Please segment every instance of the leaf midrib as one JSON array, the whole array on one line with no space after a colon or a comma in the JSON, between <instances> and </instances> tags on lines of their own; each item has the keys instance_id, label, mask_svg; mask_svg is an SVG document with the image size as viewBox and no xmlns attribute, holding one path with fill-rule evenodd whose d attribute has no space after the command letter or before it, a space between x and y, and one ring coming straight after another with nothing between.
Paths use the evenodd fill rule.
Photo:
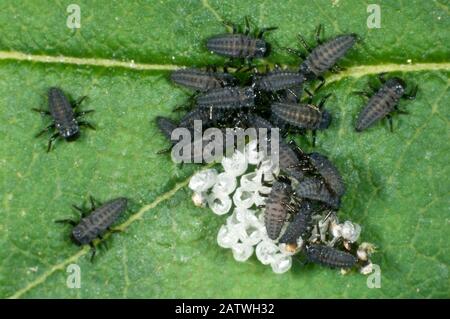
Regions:
<instances>
[{"instance_id":1,"label":"leaf midrib","mask_svg":"<svg viewBox=\"0 0 450 319\"><path fill-rule=\"evenodd\" d=\"M155 200L148 204L142 207L137 213L133 214L124 222L113 229L113 230L122 231L126 230L131 224L138 220L140 220L145 213L150 210L153 209L161 203L169 199L175 195L180 189L188 185L191 175L188 178L181 182L176 184L173 188L166 192L158 196ZM16 299L20 297L25 293L42 283L50 276L55 272L62 269L69 264L75 262L81 257L89 252L90 248L89 246L85 246L75 254L67 258L58 264L53 266L47 271L31 282L23 288L19 290L9 297L9 299ZM107 239L111 236L111 232L108 232L101 241L103 241ZM99 241L99 240L93 241L96 245Z\"/></svg>"},{"instance_id":2,"label":"leaf midrib","mask_svg":"<svg viewBox=\"0 0 450 319\"><path fill-rule=\"evenodd\" d=\"M61 56L40 55L28 54L17 51L0 51L0 61L24 61L36 63L64 64L86 66L92 66L110 68L122 68L135 70L152 71L170 71L190 67L185 65L136 63L132 60L128 61L120 61L112 59L90 58L83 58L59 55ZM361 65L349 67L339 73L333 74L327 78L328 83L335 82L347 77L359 78L368 75L385 72L389 73L394 72L415 72L441 70L450 70L450 62L445 61L443 62L438 62L407 64L400 64L392 63L373 65ZM289 67L287 64L282 67Z\"/></svg>"}]
</instances>

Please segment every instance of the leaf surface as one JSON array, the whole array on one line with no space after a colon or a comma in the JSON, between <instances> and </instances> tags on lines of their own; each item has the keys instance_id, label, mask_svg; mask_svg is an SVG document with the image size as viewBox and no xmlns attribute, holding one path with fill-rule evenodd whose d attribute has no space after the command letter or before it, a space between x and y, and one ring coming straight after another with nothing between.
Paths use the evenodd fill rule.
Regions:
<instances>
[{"instance_id":1,"label":"leaf surface","mask_svg":"<svg viewBox=\"0 0 450 319\"><path fill-rule=\"evenodd\" d=\"M74 32L66 27L68 1L43 1L37 2L5 0L0 3L0 279L0 297L37 298L41 297L80 298L118 297L156 298L167 297L229 298L276 297L303 298L326 297L449 297L448 199L449 191L449 126L450 22L448 1L381 1L381 29L367 29L367 1L209 1L148 1L132 2L76 1L81 9L81 28ZM209 35L224 32L220 18L240 23L246 14L257 26L279 26L278 30L266 35L276 52L268 60L296 67L297 59L284 53L280 47L296 47L296 34L300 32L311 42L314 28L320 23L324 24L326 37L346 32L357 32L363 40L341 64L347 70L330 76L321 94L334 93L327 104L333 115L331 128L318 136L317 150L329 156L341 170L348 189L343 202L341 217L363 225L362 240L376 243L378 250L372 260L382 268L381 289L368 289L365 277L355 272L345 275L317 266L295 264L289 274L277 275L253 258L244 263L235 262L230 251L219 248L216 243L217 231L225 219L193 205L186 185L189 178L199 166L187 165L179 169L168 156L155 153L169 145L155 127L155 116L181 117L173 109L186 101L189 93L168 82L169 70L179 67L224 63L224 59L211 55L203 46ZM101 249L94 263L89 263L89 248L74 246L69 239L69 228L53 223L55 219L76 216L70 206L87 200L89 193L101 201L124 195L134 200L130 211L117 223L124 232L107 238L109 249ZM416 101L400 103L411 115L395 117L393 134L381 123L361 134L354 133L354 120L365 101L350 93L365 89L381 70L401 76L409 83L420 84ZM29 109L45 106L47 88L57 85L74 97L89 96L82 108L96 111L86 117L96 125L97 131L84 130L80 139L73 143L57 142L53 151L46 154L46 138L33 136L49 122ZM66 284L68 264L78 264L81 270L81 289L69 289ZM306 150L305 139L299 138Z\"/></svg>"}]
</instances>

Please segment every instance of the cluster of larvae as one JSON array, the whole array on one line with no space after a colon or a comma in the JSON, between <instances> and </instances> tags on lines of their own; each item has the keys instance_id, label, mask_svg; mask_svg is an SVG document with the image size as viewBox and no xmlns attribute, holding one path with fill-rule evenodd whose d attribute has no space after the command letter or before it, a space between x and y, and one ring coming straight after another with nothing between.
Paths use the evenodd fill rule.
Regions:
<instances>
[{"instance_id":1,"label":"cluster of larvae","mask_svg":"<svg viewBox=\"0 0 450 319\"><path fill-rule=\"evenodd\" d=\"M264 33L277 28L265 28L251 35L247 20L244 32L232 25L233 32L214 36L208 39L206 45L209 51L230 59L220 72L215 67L179 69L171 74L171 79L174 83L195 91L191 97L188 112L177 122L165 117L157 117L157 123L161 131L170 139L173 129L181 127L194 131L194 121L201 121L203 130L212 127L221 128L225 136L225 128L245 128L267 129L278 128L282 135L312 133L312 147L315 143L316 131L328 129L333 116L324 106L330 94L322 97L317 101L316 94L325 82L323 75L329 71L338 72L337 62L354 46L358 39L356 34L338 35L327 41L321 41L321 25L316 32L317 47L311 48L300 35L300 41L306 49L306 53L288 49L303 59L297 70L284 69L276 65L272 68L253 64L253 60L269 56L271 46L263 38ZM306 153L293 141L278 140L280 176L271 185L272 189L265 204L265 225L269 238L297 249L298 239L303 237L303 246L307 259L312 262L332 267L350 268L358 263L355 250L348 242L326 242L313 222L319 219L323 222L335 215L340 208L341 198L345 192L345 187L339 171L326 156L317 152ZM381 75L382 86L371 97L369 92L356 92L371 98L358 116L355 127L357 132L363 131L385 116L390 120L393 112L398 111L397 106L400 98L414 98L417 87L408 95L405 91L405 83L399 78L386 79ZM311 92L305 85L318 80L320 84ZM203 139L200 143L204 145L212 141ZM194 157L199 157L194 148L192 152Z\"/></svg>"},{"instance_id":2,"label":"cluster of larvae","mask_svg":"<svg viewBox=\"0 0 450 319\"><path fill-rule=\"evenodd\" d=\"M202 130L212 127L225 128L279 128L283 135L312 133L312 143L314 147L316 131L327 129L331 122L331 113L323 108L329 94L314 103L316 94L325 81L323 75L328 71L339 71L337 63L358 40L356 34L342 34L324 42L320 38L322 27L318 27L316 36L317 46L311 48L301 36L300 40L308 54L289 49L303 59L297 70L283 69L276 65L272 70L268 67L263 71L253 65L254 59L268 57L272 47L264 40L264 33L277 28L265 28L251 34L247 18L246 26L243 31L232 25L233 32L214 36L208 39L207 47L210 51L230 59L220 73L215 67L180 69L171 74L172 81L195 91L191 99L190 111L177 122L164 117L157 117L157 125L170 140L173 129L181 127L194 131L194 120L202 121ZM309 229L309 220L317 210L329 209L336 211L339 207L344 190L339 174L325 156L318 153L306 154L292 141L288 143L280 139L279 143L280 169L286 180L275 182L267 204L267 230L276 238L286 215L284 203L295 197L299 203L290 209L295 210L289 233L301 235ZM53 130L46 152L51 151L53 142L59 138L74 142L80 135L80 127L85 126L95 130L93 125L82 118L93 110L79 111L78 107L85 97L72 103L60 88L53 87L48 90L48 110L32 109L43 115L50 116L52 121L38 136ZM356 92L370 99L357 118L355 129L359 132L364 130L382 118L387 118L392 127L391 115L395 112L406 113L398 108L400 98L414 99L417 91L417 86L407 95L405 83L397 77L386 79L381 74L380 79L383 84L375 93ZM82 220L71 234L77 244L92 243L93 239L103 234L127 206L120 197L106 204ZM336 260L345 260L348 266L353 260L348 253L338 251L331 247L316 244L305 247L311 261L321 261L330 265L339 264ZM304 85L315 80L321 81L312 94ZM194 147L191 155L196 159L202 155L194 153L200 148ZM208 137L201 140L202 147L211 141ZM281 241L290 236L286 232ZM228 72L229 67L233 68L234 72ZM121 205L112 205L117 200ZM298 229L293 230L295 224Z\"/></svg>"}]
</instances>

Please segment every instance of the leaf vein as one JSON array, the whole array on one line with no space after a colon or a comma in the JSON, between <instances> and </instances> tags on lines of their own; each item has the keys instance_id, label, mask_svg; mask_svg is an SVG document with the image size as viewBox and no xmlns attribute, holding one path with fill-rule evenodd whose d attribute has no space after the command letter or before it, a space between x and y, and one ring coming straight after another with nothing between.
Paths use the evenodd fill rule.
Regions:
<instances>
[{"instance_id":1,"label":"leaf vein","mask_svg":"<svg viewBox=\"0 0 450 319\"><path fill-rule=\"evenodd\" d=\"M72 64L72 65L105 67L109 68L114 67L131 69L135 70L166 71L170 71L188 67L184 65L166 64L159 64L137 63L125 61L120 61L111 59L91 58L83 58L64 56L34 55L16 51L0 51L0 60L25 61L41 63L49 63ZM409 64L401 64L391 63L375 65L362 65L350 67L339 73L330 75L327 79L327 83L335 82L348 77L359 78L368 75L381 73L400 72L415 72L441 70L450 70L450 62L436 62Z\"/></svg>"},{"instance_id":2,"label":"leaf vein","mask_svg":"<svg viewBox=\"0 0 450 319\"><path fill-rule=\"evenodd\" d=\"M41 284L56 271L61 270L69 264L77 261L81 257L89 252L89 246L85 246L79 251L75 254L50 268L49 270L27 285L9 297L9 299L15 299L19 298L24 294L37 286ZM115 230L119 230L123 231L129 226L136 221L141 219L144 214L148 211L154 208L163 202L169 199L175 195L180 189L186 186L189 182L191 175L187 179L177 184L170 190L157 197L154 201L142 207L138 212L134 214L127 220L123 223L116 227L115 226ZM112 235L109 233L102 239L105 240Z\"/></svg>"},{"instance_id":3,"label":"leaf vein","mask_svg":"<svg viewBox=\"0 0 450 319\"><path fill-rule=\"evenodd\" d=\"M206 9L212 13L219 22L224 22L224 20L213 7L209 4L208 0L202 0L202 4ZM227 29L231 30L230 29L227 25Z\"/></svg>"}]
</instances>

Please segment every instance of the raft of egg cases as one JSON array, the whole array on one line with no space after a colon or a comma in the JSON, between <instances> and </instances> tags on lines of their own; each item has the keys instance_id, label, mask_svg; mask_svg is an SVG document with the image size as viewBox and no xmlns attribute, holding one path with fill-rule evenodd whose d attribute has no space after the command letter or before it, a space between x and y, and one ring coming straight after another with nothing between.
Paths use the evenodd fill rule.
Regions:
<instances>
[{"instance_id":1,"label":"raft of egg cases","mask_svg":"<svg viewBox=\"0 0 450 319\"><path fill-rule=\"evenodd\" d=\"M264 205L266 198L262 195L270 193L271 188L262 184L262 178L264 174L264 181L273 181L279 172L278 168L272 164L271 160L256 150L256 141L251 141L246 146L244 152L236 150L230 158L224 157L221 162L224 172L218 173L216 169L205 169L198 172L190 179L189 187L194 191L192 199L196 206L209 206L213 213L217 215L223 215L232 212L220 229L217 236L217 242L220 247L230 249L236 261L243 262L247 260L255 253L256 257L262 264L271 266L273 272L280 274L289 270L292 265L292 256L299 252L304 243L302 238L298 238L297 249L293 250L287 246L269 238L267 234L264 222L264 212L260 207ZM304 240L308 242L315 241L319 235L322 242L326 242L325 237L333 238L326 244L332 246L340 239L352 244L358 240L361 229L360 225L347 221L340 224L335 214L326 217L321 215L317 222L319 229L314 228L310 237ZM373 250L373 245L366 243L362 243L357 251L358 259L368 261L368 256ZM360 272L364 274L372 273L372 265L369 261L366 266L361 268Z\"/></svg>"}]
</instances>

